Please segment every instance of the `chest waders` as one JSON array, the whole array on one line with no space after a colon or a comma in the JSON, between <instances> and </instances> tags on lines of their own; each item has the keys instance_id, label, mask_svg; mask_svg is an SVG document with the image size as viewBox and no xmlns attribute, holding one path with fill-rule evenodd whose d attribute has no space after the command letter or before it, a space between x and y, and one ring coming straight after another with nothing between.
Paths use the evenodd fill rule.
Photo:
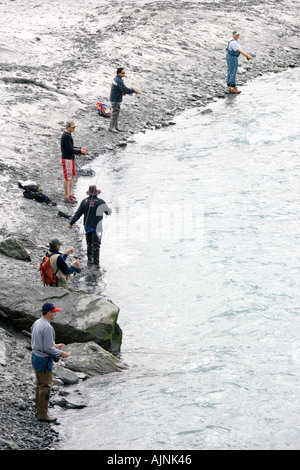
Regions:
<instances>
[{"instance_id":1,"label":"chest waders","mask_svg":"<svg viewBox=\"0 0 300 470\"><path fill-rule=\"evenodd\" d=\"M235 40L231 40L231 41L229 41L226 49L227 53L226 55L227 69L227 86L232 88L236 87L236 75L238 67L238 57L241 53L239 51L229 50L229 48L230 42L234 41Z\"/></svg>"},{"instance_id":2,"label":"chest waders","mask_svg":"<svg viewBox=\"0 0 300 470\"><path fill-rule=\"evenodd\" d=\"M89 266L93 266L94 269L98 269L100 266L100 254L101 238L101 234L99 234L95 231L88 231L90 232L86 232L87 254L87 259L88 257L87 263Z\"/></svg>"},{"instance_id":3,"label":"chest waders","mask_svg":"<svg viewBox=\"0 0 300 470\"><path fill-rule=\"evenodd\" d=\"M121 103L115 103L113 104L112 105L112 114L111 114L109 130L116 133L121 131L118 127L118 122L120 111Z\"/></svg>"},{"instance_id":4,"label":"chest waders","mask_svg":"<svg viewBox=\"0 0 300 470\"><path fill-rule=\"evenodd\" d=\"M35 399L37 411L37 417L39 421L44 421L50 423L56 422L56 418L53 417L48 414L48 409L50 396L50 392L52 383L52 373L53 361L52 357L48 356L45 358L36 358L39 362L39 366L37 367L39 370L35 369L36 379ZM41 368L42 360L44 364Z\"/></svg>"}]
</instances>

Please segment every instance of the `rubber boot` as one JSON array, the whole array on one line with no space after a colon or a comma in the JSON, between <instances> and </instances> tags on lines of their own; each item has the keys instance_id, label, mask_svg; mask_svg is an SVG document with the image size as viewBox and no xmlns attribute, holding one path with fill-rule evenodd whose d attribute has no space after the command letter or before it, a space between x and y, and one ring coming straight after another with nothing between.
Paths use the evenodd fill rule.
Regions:
<instances>
[{"instance_id":1,"label":"rubber boot","mask_svg":"<svg viewBox=\"0 0 300 470\"><path fill-rule=\"evenodd\" d=\"M116 127L117 125L117 115L116 117L113 113L110 120L110 124L109 131L116 133L118 133L118 131Z\"/></svg>"},{"instance_id":2,"label":"rubber boot","mask_svg":"<svg viewBox=\"0 0 300 470\"><path fill-rule=\"evenodd\" d=\"M236 88L238 87L235 86L233 87L229 87L229 93L234 94L238 94L242 92Z\"/></svg>"},{"instance_id":3,"label":"rubber boot","mask_svg":"<svg viewBox=\"0 0 300 470\"><path fill-rule=\"evenodd\" d=\"M45 372L36 372L37 380L36 397L37 417L39 421L44 421L49 423L53 423L57 421L57 419L53 417L48 414L48 410L51 384L52 380L52 372L49 371Z\"/></svg>"},{"instance_id":4,"label":"rubber boot","mask_svg":"<svg viewBox=\"0 0 300 470\"><path fill-rule=\"evenodd\" d=\"M39 394L37 408L37 412L38 410L37 416L39 421L44 421L49 423L53 423L57 421L57 419L56 418L51 416L48 412L48 407L49 403L48 392L47 394L43 392Z\"/></svg>"},{"instance_id":5,"label":"rubber boot","mask_svg":"<svg viewBox=\"0 0 300 470\"><path fill-rule=\"evenodd\" d=\"M110 124L109 131L117 133L118 131L118 121L120 110L120 103L114 103L112 107L112 112L110 120Z\"/></svg>"},{"instance_id":6,"label":"rubber boot","mask_svg":"<svg viewBox=\"0 0 300 470\"><path fill-rule=\"evenodd\" d=\"M93 255L92 238L92 233L88 233L86 234L87 250L87 264L88 266L92 266L93 264Z\"/></svg>"},{"instance_id":7,"label":"rubber boot","mask_svg":"<svg viewBox=\"0 0 300 470\"><path fill-rule=\"evenodd\" d=\"M125 130L124 129L120 129L118 124L118 120L116 123L116 130L119 132L125 132Z\"/></svg>"},{"instance_id":8,"label":"rubber boot","mask_svg":"<svg viewBox=\"0 0 300 470\"><path fill-rule=\"evenodd\" d=\"M96 270L98 270L100 267L100 254L101 238L97 233L93 233L93 264L92 268Z\"/></svg>"},{"instance_id":9,"label":"rubber boot","mask_svg":"<svg viewBox=\"0 0 300 470\"><path fill-rule=\"evenodd\" d=\"M100 268L100 251L94 253L94 260L92 268L94 270L99 270Z\"/></svg>"}]
</instances>

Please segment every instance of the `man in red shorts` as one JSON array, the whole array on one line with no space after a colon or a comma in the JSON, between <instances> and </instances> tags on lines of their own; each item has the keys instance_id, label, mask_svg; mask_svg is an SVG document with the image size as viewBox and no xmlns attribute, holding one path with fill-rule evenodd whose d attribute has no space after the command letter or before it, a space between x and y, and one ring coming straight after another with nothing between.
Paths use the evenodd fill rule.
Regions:
<instances>
[{"instance_id":1,"label":"man in red shorts","mask_svg":"<svg viewBox=\"0 0 300 470\"><path fill-rule=\"evenodd\" d=\"M76 203L77 201L75 197L72 193L73 189L73 186L76 174L75 159L75 155L84 154L89 153L87 148L74 147L73 138L71 134L75 131L75 123L72 121L68 121L66 124L66 128L62 135L61 140L62 163L63 169L64 179L63 184L65 195L64 200L71 203Z\"/></svg>"}]
</instances>

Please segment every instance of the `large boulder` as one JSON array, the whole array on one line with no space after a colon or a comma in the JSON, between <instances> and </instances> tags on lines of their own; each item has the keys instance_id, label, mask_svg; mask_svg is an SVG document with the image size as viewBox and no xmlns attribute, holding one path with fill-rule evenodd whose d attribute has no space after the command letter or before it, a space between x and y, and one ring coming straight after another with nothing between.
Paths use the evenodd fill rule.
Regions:
<instances>
[{"instance_id":1,"label":"large boulder","mask_svg":"<svg viewBox=\"0 0 300 470\"><path fill-rule=\"evenodd\" d=\"M30 255L26 249L20 241L15 238L11 237L12 238L7 238L0 242L0 253L2 253L9 257L15 258L15 259L27 261L31 261L31 259Z\"/></svg>"},{"instance_id":2,"label":"large boulder","mask_svg":"<svg viewBox=\"0 0 300 470\"><path fill-rule=\"evenodd\" d=\"M88 376L92 376L100 374L105 374L113 372L120 372L128 367L125 363L120 360L97 344L93 342L86 343L74 343L69 345L64 349L71 355L64 360L66 367L74 372L83 372Z\"/></svg>"},{"instance_id":3,"label":"large boulder","mask_svg":"<svg viewBox=\"0 0 300 470\"><path fill-rule=\"evenodd\" d=\"M119 309L112 301L94 294L78 291L68 291L62 288L42 287L29 287L20 283L13 283L7 280L3 280L0 287L0 309L9 317L12 327L18 331L29 331L35 320L41 317L41 308L44 303L49 302L62 309L56 315L55 319L52 323L56 334L56 342L68 344L76 342L83 343L92 341L114 354L120 351L122 339L122 331L117 323Z\"/></svg>"}]
</instances>

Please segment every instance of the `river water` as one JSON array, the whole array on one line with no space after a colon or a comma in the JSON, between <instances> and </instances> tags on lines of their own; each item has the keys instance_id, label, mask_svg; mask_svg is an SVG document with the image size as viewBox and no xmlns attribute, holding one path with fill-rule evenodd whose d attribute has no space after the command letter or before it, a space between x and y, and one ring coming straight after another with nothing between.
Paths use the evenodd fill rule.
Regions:
<instances>
[{"instance_id":1,"label":"river water","mask_svg":"<svg viewBox=\"0 0 300 470\"><path fill-rule=\"evenodd\" d=\"M113 215L105 218L101 260L103 271L98 281L99 292L111 299L120 307L119 323L123 331L122 358L130 367L127 371L90 379L79 386L89 396L89 406L80 410L67 410L60 415L63 430L61 449L110 450L225 449L300 449L299 367L300 261L299 199L300 177L299 149L300 145L300 69L291 69L286 72L261 77L243 87L240 96L227 96L203 108L194 109L176 118L176 125L135 136L135 141L114 155L106 154L93 163L103 198L113 209ZM83 178L78 182L77 195L81 198L94 179Z\"/></svg>"}]
</instances>

